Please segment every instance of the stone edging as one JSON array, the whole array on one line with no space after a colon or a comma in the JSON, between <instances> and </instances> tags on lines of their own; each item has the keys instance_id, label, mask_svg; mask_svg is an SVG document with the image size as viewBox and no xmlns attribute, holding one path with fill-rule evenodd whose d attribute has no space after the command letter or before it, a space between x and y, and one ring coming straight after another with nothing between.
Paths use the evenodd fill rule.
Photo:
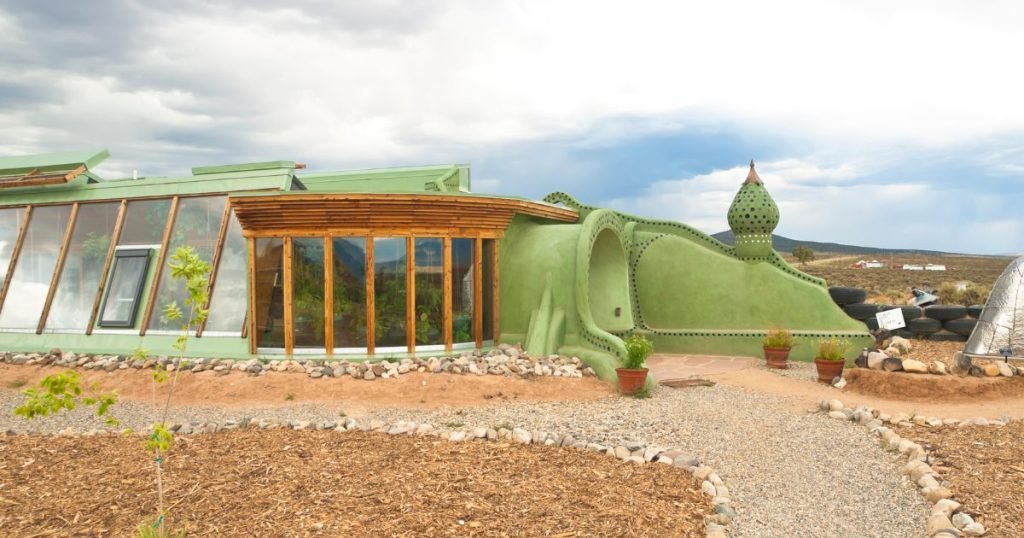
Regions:
<instances>
[{"instance_id":1,"label":"stone edging","mask_svg":"<svg viewBox=\"0 0 1024 538\"><path fill-rule=\"evenodd\" d=\"M954 499L947 480L942 480L938 472L930 466L930 454L920 445L899 435L885 424L895 427L908 427L916 425L925 427L978 425L983 426L1002 426L1010 422L1009 416L990 421L984 418L962 419L940 419L933 417L916 416L903 413L888 415L868 407L847 408L838 400L823 400L819 406L819 412L827 413L830 418L855 422L863 426L869 432L879 437L882 447L889 451L898 452L907 458L904 471L926 499L932 505L927 524L926 536L933 538L953 538L961 536L983 536L987 530L968 514L960 510L962 505Z\"/></svg>"},{"instance_id":2,"label":"stone edging","mask_svg":"<svg viewBox=\"0 0 1024 538\"><path fill-rule=\"evenodd\" d=\"M517 444L555 446L602 453L628 463L639 465L658 463L683 468L700 481L702 492L712 499L714 514L705 518L706 538L729 538L728 529L736 515L732 508L728 490L718 473L710 466L702 465L698 459L684 453L679 449L662 449L637 443L617 446L588 442L576 439L570 434L557 434L541 431L530 431L520 428L486 428L458 429L438 428L431 424L401 421L390 424L380 420L359 421L350 417L339 422L329 421L316 422L250 418L222 422L174 424L169 429L176 435L212 434L216 432L250 428L262 430L283 429L301 430L376 431L392 435L414 435L439 437L450 442L461 442L469 440L490 441L507 440ZM61 436L85 436L114 435L118 432L96 429L81 432L68 428L52 435ZM8 432L8 435L39 435Z\"/></svg>"},{"instance_id":3,"label":"stone edging","mask_svg":"<svg viewBox=\"0 0 1024 538\"><path fill-rule=\"evenodd\" d=\"M374 361L351 361L344 359L243 359L187 358L181 360L181 370L196 373L211 370L217 375L229 375L233 370L260 377L272 372L302 373L314 379L347 376L357 379L372 380L380 378L392 378L411 372L514 376L524 377L545 376L577 378L597 376L594 370L578 358L555 355L540 357L529 357L519 347L502 344L498 348L485 352L474 350L451 356L433 356ZM161 366L170 371L175 369L174 361L166 356L137 359L120 355L78 354L54 349L47 353L0 353L0 362L9 364L49 366L111 372L121 369L150 369Z\"/></svg>"},{"instance_id":4,"label":"stone edging","mask_svg":"<svg viewBox=\"0 0 1024 538\"><path fill-rule=\"evenodd\" d=\"M942 375L952 374L962 376L971 375L977 377L1003 377L1024 376L1024 369L996 359L987 364L979 365L973 365L971 359L959 351L954 358L954 364L948 372L944 363L936 361L926 364L921 361L901 357L911 351L911 341L897 336L888 340L884 350L872 349L865 349L855 361L855 367L892 372L903 372Z\"/></svg>"}]
</instances>

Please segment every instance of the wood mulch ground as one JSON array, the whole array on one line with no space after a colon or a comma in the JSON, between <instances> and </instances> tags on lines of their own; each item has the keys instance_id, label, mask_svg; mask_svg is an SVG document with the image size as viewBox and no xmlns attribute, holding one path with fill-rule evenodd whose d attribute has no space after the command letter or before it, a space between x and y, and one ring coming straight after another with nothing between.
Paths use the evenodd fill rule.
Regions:
<instances>
[{"instance_id":1,"label":"wood mulch ground","mask_svg":"<svg viewBox=\"0 0 1024 538\"><path fill-rule=\"evenodd\" d=\"M431 437L329 431L249 430L179 438L165 465L171 528L198 536L683 536L703 536L703 517L711 512L711 505L693 478L681 468L659 464L633 465L599 454L568 449L477 441L454 443ZM139 438L122 436L80 437L0 436L0 536L80 535L87 536L127 536L155 513L156 497L152 459L144 453Z\"/></svg>"},{"instance_id":2,"label":"wood mulch ground","mask_svg":"<svg viewBox=\"0 0 1024 538\"><path fill-rule=\"evenodd\" d=\"M1024 422L1015 421L1003 427L986 426L950 427L928 430L917 428L911 438L920 443L930 451L943 478L949 480L956 500L964 505L964 510L973 516L981 514L979 520L990 533L985 536L1002 537L1024 537L1024 482L1024 453L1021 449L1021 441L1024 437Z\"/></svg>"}]
</instances>

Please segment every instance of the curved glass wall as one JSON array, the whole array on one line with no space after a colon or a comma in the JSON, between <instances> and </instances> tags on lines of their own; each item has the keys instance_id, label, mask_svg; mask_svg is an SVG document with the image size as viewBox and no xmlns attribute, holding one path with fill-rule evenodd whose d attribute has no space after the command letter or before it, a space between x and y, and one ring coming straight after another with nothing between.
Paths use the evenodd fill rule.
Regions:
<instances>
[{"instance_id":1,"label":"curved glass wall","mask_svg":"<svg viewBox=\"0 0 1024 538\"><path fill-rule=\"evenodd\" d=\"M7 295L0 313L0 327L11 329L36 329L48 294L71 209L71 205L34 207L31 213L20 253L15 265Z\"/></svg>"},{"instance_id":2,"label":"curved glass wall","mask_svg":"<svg viewBox=\"0 0 1024 538\"><path fill-rule=\"evenodd\" d=\"M406 268L407 264L406 253L406 239L393 237L375 237L374 241L375 343L376 347L407 347L406 320Z\"/></svg>"},{"instance_id":3,"label":"curved glass wall","mask_svg":"<svg viewBox=\"0 0 1024 538\"><path fill-rule=\"evenodd\" d=\"M106 259L120 206L119 202L105 203L80 204L73 232L68 246L64 265L46 323L46 330L84 332L88 325Z\"/></svg>"},{"instance_id":4,"label":"curved glass wall","mask_svg":"<svg viewBox=\"0 0 1024 538\"><path fill-rule=\"evenodd\" d=\"M333 325L335 348L367 348L366 330L366 238L344 238L338 237L332 239L333 257Z\"/></svg>"},{"instance_id":5,"label":"curved glass wall","mask_svg":"<svg viewBox=\"0 0 1024 538\"><path fill-rule=\"evenodd\" d=\"M452 297L452 334L454 343L466 343L475 341L473 332L474 296L474 255L475 239L452 239L451 285Z\"/></svg>"},{"instance_id":6,"label":"curved glass wall","mask_svg":"<svg viewBox=\"0 0 1024 538\"><path fill-rule=\"evenodd\" d=\"M415 329L417 345L440 345L444 343L443 326L443 293L444 283L442 238L418 238L414 240L415 250L414 262L415 288Z\"/></svg>"},{"instance_id":7,"label":"curved glass wall","mask_svg":"<svg viewBox=\"0 0 1024 538\"><path fill-rule=\"evenodd\" d=\"M213 293L211 297L208 318L203 333L218 332L240 333L244 322L248 300L247 291L248 272L247 251L247 243L242 233L242 229L237 219L231 214L228 223L228 228L223 245L218 268L215 276Z\"/></svg>"},{"instance_id":8,"label":"curved glass wall","mask_svg":"<svg viewBox=\"0 0 1024 538\"><path fill-rule=\"evenodd\" d=\"M325 272L324 239L318 238L292 238L292 301L294 346L300 348L325 348Z\"/></svg>"}]
</instances>

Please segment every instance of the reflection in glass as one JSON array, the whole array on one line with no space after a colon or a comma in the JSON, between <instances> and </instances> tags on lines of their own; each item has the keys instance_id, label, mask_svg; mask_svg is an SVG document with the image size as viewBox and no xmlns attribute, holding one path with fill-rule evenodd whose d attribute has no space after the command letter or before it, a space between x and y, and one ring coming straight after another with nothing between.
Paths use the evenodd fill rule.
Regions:
<instances>
[{"instance_id":1,"label":"reflection in glass","mask_svg":"<svg viewBox=\"0 0 1024 538\"><path fill-rule=\"evenodd\" d=\"M324 259L324 242L322 238L293 238L292 243L292 301L294 346L298 348L324 348L325 344Z\"/></svg>"},{"instance_id":2,"label":"reflection in glass","mask_svg":"<svg viewBox=\"0 0 1024 538\"><path fill-rule=\"evenodd\" d=\"M183 311L185 318L189 315L185 302L189 295L184 282L171 276L171 272L165 265L170 262L176 249L183 246L191 246L202 260L211 263L215 249L226 200L224 196L211 197L182 198L179 203L178 210L168 247L154 307L155 312L161 312L166 305L175 301ZM179 330L183 320L175 322L169 321L161 315L152 315L149 326L149 330Z\"/></svg>"},{"instance_id":3,"label":"reflection in glass","mask_svg":"<svg viewBox=\"0 0 1024 538\"><path fill-rule=\"evenodd\" d=\"M75 225L67 251L64 265L46 324L47 330L84 331L89 323L93 305L103 270L120 204L114 203L80 204Z\"/></svg>"},{"instance_id":4,"label":"reflection in glass","mask_svg":"<svg viewBox=\"0 0 1024 538\"><path fill-rule=\"evenodd\" d=\"M71 205L34 207L32 211L18 260L11 276L11 283L0 316L0 328L36 329L51 282L71 209Z\"/></svg>"},{"instance_id":5,"label":"reflection in glass","mask_svg":"<svg viewBox=\"0 0 1024 538\"><path fill-rule=\"evenodd\" d=\"M0 284L2 284L5 277L21 226L22 226L25 213L25 208L16 208L0 209Z\"/></svg>"},{"instance_id":6,"label":"reflection in glass","mask_svg":"<svg viewBox=\"0 0 1024 538\"><path fill-rule=\"evenodd\" d=\"M402 238L374 238L375 265L374 269L375 307L375 346L380 347L407 346L406 329L406 240Z\"/></svg>"},{"instance_id":7,"label":"reflection in glass","mask_svg":"<svg viewBox=\"0 0 1024 538\"><path fill-rule=\"evenodd\" d=\"M142 245L153 246L161 244L163 234L169 215L171 203L170 199L159 199L155 200L137 200L128 202L125 218L118 243L119 247L128 245L135 246Z\"/></svg>"},{"instance_id":8,"label":"reflection in glass","mask_svg":"<svg viewBox=\"0 0 1024 538\"><path fill-rule=\"evenodd\" d=\"M366 284L365 280L366 254L366 238L333 238L333 312L334 348L347 348L366 347Z\"/></svg>"},{"instance_id":9,"label":"reflection in glass","mask_svg":"<svg viewBox=\"0 0 1024 538\"><path fill-rule=\"evenodd\" d=\"M416 345L432 345L443 344L443 261L442 238L418 238L414 240L415 250L415 283Z\"/></svg>"},{"instance_id":10,"label":"reflection in glass","mask_svg":"<svg viewBox=\"0 0 1024 538\"><path fill-rule=\"evenodd\" d=\"M140 302L142 290L149 267L150 249L117 250L111 271L111 276L98 325L102 327L133 327Z\"/></svg>"},{"instance_id":11,"label":"reflection in glass","mask_svg":"<svg viewBox=\"0 0 1024 538\"><path fill-rule=\"evenodd\" d=\"M283 238L256 238L255 243L256 248L255 257L255 292L256 298L254 307L255 315L255 336L258 347L284 348L283 284L282 277L283 249Z\"/></svg>"},{"instance_id":12,"label":"reflection in glass","mask_svg":"<svg viewBox=\"0 0 1024 538\"><path fill-rule=\"evenodd\" d=\"M475 239L452 239L452 272L451 276L453 328L453 343L460 343L473 342L475 339L473 333L474 266L473 261Z\"/></svg>"},{"instance_id":13,"label":"reflection in glass","mask_svg":"<svg viewBox=\"0 0 1024 538\"><path fill-rule=\"evenodd\" d=\"M497 242L492 239L483 239L482 268L482 278L481 276L483 294L482 301L482 325L483 331L482 340L486 341L495 339L493 322L494 318L494 268L493 263L495 250L497 247Z\"/></svg>"},{"instance_id":14,"label":"reflection in glass","mask_svg":"<svg viewBox=\"0 0 1024 538\"><path fill-rule=\"evenodd\" d=\"M239 333L244 322L248 300L247 291L247 243L242 234L242 228L233 214L229 219L227 232L223 246L215 280L214 288L210 303L210 310L204 332L226 332Z\"/></svg>"}]
</instances>

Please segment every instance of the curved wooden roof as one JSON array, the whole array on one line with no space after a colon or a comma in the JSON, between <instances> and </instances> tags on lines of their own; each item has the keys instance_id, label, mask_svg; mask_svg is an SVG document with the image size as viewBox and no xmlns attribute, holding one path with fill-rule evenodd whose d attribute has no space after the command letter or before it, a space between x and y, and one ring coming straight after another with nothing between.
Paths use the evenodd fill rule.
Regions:
<instances>
[{"instance_id":1,"label":"curved wooden roof","mask_svg":"<svg viewBox=\"0 0 1024 538\"><path fill-rule=\"evenodd\" d=\"M310 194L290 193L285 194L230 197L230 202L246 236L300 235L306 233L317 235L332 232L397 235L418 234L454 235L472 232L483 235L500 236L516 213L564 222L577 222L578 212L544 203L510 198L460 195L404 194L363 194L341 193Z\"/></svg>"}]
</instances>

